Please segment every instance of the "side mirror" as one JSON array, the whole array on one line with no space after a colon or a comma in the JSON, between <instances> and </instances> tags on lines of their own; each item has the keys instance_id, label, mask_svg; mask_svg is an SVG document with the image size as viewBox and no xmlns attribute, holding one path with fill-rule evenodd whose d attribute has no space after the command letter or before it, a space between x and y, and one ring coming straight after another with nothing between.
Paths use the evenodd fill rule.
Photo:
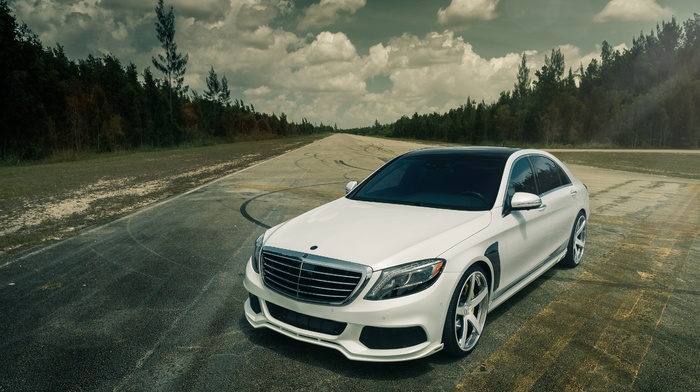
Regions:
<instances>
[{"instance_id":1,"label":"side mirror","mask_svg":"<svg viewBox=\"0 0 700 392\"><path fill-rule=\"evenodd\" d=\"M356 181L351 181L346 185L345 189L345 193L348 194L358 185L358 182Z\"/></svg>"},{"instance_id":2,"label":"side mirror","mask_svg":"<svg viewBox=\"0 0 700 392\"><path fill-rule=\"evenodd\" d=\"M516 192L512 197L510 205L512 210L528 210L538 208L543 204L541 198L536 195L530 193L520 192Z\"/></svg>"}]
</instances>

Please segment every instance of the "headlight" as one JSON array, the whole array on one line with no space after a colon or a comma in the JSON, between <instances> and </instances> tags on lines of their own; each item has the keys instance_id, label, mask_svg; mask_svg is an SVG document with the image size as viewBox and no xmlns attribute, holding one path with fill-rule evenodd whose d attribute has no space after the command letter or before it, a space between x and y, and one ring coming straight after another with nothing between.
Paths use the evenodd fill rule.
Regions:
<instances>
[{"instance_id":1,"label":"headlight","mask_svg":"<svg viewBox=\"0 0 700 392\"><path fill-rule=\"evenodd\" d=\"M264 234L258 237L255 242L253 252L251 259L252 267L255 272L258 273L260 272L260 262L263 242Z\"/></svg>"},{"instance_id":2,"label":"headlight","mask_svg":"<svg viewBox=\"0 0 700 392\"><path fill-rule=\"evenodd\" d=\"M437 279L443 270L445 265L446 261L442 259L430 259L406 264L383 270L378 281L366 296L365 299L370 300L379 300L399 297L419 292L431 286Z\"/></svg>"}]
</instances>

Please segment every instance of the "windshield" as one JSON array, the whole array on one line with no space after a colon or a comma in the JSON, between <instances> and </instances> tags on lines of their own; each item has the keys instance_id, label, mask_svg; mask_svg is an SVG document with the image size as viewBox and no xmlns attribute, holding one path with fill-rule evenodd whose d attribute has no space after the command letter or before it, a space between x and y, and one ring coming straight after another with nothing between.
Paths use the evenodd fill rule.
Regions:
<instances>
[{"instance_id":1,"label":"windshield","mask_svg":"<svg viewBox=\"0 0 700 392\"><path fill-rule=\"evenodd\" d=\"M401 157L391 162L375 173L349 194L348 198L356 200L449 209L476 211L489 210L493 207L505 164L503 159L462 154L421 154Z\"/></svg>"}]
</instances>

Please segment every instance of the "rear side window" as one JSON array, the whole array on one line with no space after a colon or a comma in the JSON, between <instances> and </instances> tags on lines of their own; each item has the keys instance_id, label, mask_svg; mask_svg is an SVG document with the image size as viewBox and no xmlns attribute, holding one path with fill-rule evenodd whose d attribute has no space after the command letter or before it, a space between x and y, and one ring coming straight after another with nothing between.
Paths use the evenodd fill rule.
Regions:
<instances>
[{"instance_id":1,"label":"rear side window","mask_svg":"<svg viewBox=\"0 0 700 392\"><path fill-rule=\"evenodd\" d=\"M532 156L531 160L535 170L539 192L539 196L550 191L571 183L571 181L561 167L552 160L543 156Z\"/></svg>"},{"instance_id":2,"label":"rear side window","mask_svg":"<svg viewBox=\"0 0 700 392\"><path fill-rule=\"evenodd\" d=\"M559 173L559 176L561 180L562 186L564 186L572 184L572 183L569 177L566 173L560 166L556 165Z\"/></svg>"}]
</instances>

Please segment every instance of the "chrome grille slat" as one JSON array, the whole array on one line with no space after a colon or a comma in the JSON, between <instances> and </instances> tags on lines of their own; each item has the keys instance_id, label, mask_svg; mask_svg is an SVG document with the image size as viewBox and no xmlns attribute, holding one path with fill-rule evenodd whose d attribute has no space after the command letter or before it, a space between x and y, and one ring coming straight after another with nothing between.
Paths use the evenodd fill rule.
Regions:
<instances>
[{"instance_id":1,"label":"chrome grille slat","mask_svg":"<svg viewBox=\"0 0 700 392\"><path fill-rule=\"evenodd\" d=\"M345 293L346 295L352 292L352 289L348 290L348 289L337 290L337 289L322 287L321 286L305 285L299 284L299 291L304 291L301 289L305 289L309 291L305 291L305 292L310 294L314 292L330 292Z\"/></svg>"},{"instance_id":2,"label":"chrome grille slat","mask_svg":"<svg viewBox=\"0 0 700 392\"><path fill-rule=\"evenodd\" d=\"M340 286L348 286L344 288L340 287L334 289L341 290L345 290L352 291L352 290L356 285L356 283L349 283L341 282L341 283L325 280L317 279L312 281L320 283L325 283ZM309 285L312 287L317 287L320 289L326 289L328 290L329 288L322 286L317 286ZM300 286L305 286L305 284L300 283Z\"/></svg>"},{"instance_id":3,"label":"chrome grille slat","mask_svg":"<svg viewBox=\"0 0 700 392\"><path fill-rule=\"evenodd\" d=\"M321 299L321 298L331 300L341 300L345 298L344 296L340 296L324 295L316 293L309 293L301 292L300 290L300 294L313 294L313 296L318 298ZM316 301L314 302L318 302L320 301Z\"/></svg>"},{"instance_id":4,"label":"chrome grille slat","mask_svg":"<svg viewBox=\"0 0 700 392\"><path fill-rule=\"evenodd\" d=\"M269 271L273 271L282 275L289 276L293 278L299 277L297 276L300 274L296 273L291 273L282 269L277 268L273 266L267 266L268 270Z\"/></svg>"},{"instance_id":5,"label":"chrome grille slat","mask_svg":"<svg viewBox=\"0 0 700 392\"><path fill-rule=\"evenodd\" d=\"M274 248L265 248L262 253L262 270L263 280L266 286L282 295L304 302L318 303L334 305L342 305L352 300L365 284L371 275L372 271L370 267L348 262L315 256Z\"/></svg>"},{"instance_id":6,"label":"chrome grille slat","mask_svg":"<svg viewBox=\"0 0 700 392\"><path fill-rule=\"evenodd\" d=\"M290 285L295 285L298 283L294 280L286 279L276 275L275 274L268 271L267 272L268 276L274 277L276 279L274 280L279 280L287 282Z\"/></svg>"}]
</instances>

